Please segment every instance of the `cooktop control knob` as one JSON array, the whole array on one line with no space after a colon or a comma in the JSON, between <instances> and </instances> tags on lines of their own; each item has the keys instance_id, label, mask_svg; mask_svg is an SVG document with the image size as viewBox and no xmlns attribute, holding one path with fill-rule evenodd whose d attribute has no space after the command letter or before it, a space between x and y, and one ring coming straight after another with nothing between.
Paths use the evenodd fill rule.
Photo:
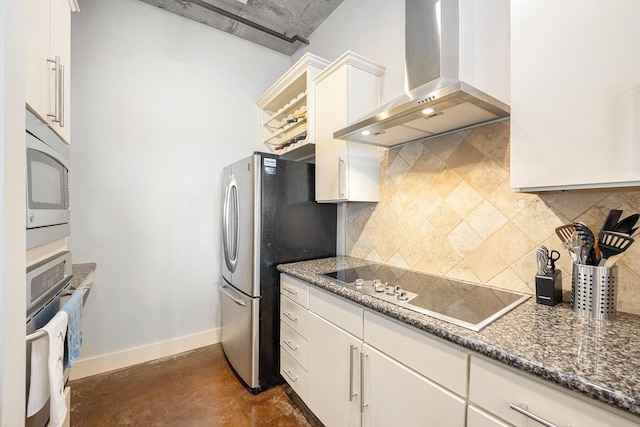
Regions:
<instances>
[{"instance_id":1,"label":"cooktop control knob","mask_svg":"<svg viewBox=\"0 0 640 427\"><path fill-rule=\"evenodd\" d=\"M365 282L364 279L360 278L358 278L355 280L355 284L357 287L361 287L363 286Z\"/></svg>"}]
</instances>

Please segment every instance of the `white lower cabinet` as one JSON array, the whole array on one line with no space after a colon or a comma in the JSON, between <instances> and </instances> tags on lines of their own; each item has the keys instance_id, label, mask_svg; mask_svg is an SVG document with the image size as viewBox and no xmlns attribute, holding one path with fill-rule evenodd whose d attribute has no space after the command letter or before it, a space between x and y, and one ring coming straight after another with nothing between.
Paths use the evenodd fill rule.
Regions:
<instances>
[{"instance_id":1,"label":"white lower cabinet","mask_svg":"<svg viewBox=\"0 0 640 427\"><path fill-rule=\"evenodd\" d=\"M364 408L362 416L362 425L367 427L406 426L434 426L463 427L465 423L465 399L448 391L370 346L365 343L362 361L363 365L363 394Z\"/></svg>"},{"instance_id":2,"label":"white lower cabinet","mask_svg":"<svg viewBox=\"0 0 640 427\"><path fill-rule=\"evenodd\" d=\"M308 304L309 286L303 281L287 275L281 275L280 318L280 374L298 395L302 400L307 401L308 379L307 369L308 353L308 342L307 338L308 320Z\"/></svg>"},{"instance_id":3,"label":"white lower cabinet","mask_svg":"<svg viewBox=\"0 0 640 427\"><path fill-rule=\"evenodd\" d=\"M359 305L320 289L311 287L309 293L309 315L307 321L308 359L307 367L308 375L307 404L312 411L327 427L360 426L465 426L466 399L458 395L428 378L415 369L422 369L422 363L414 363L416 359L434 362L442 356L441 344L404 336L404 332L411 333L409 327L394 323L394 327L405 328L398 330L385 327L383 316L371 313ZM459 350L461 355L452 353L453 362L430 369L434 372L445 369L450 372L444 377L456 387L460 378L462 393L466 393L468 357L464 351ZM392 343L404 350L398 353L385 344ZM375 343L380 343L385 349L377 348ZM421 338L429 338L418 332ZM371 336L372 342L368 342L367 336ZM451 346L445 350L457 350ZM416 351L419 357L411 356ZM433 349L429 344L437 344Z\"/></svg>"},{"instance_id":4,"label":"white lower cabinet","mask_svg":"<svg viewBox=\"0 0 640 427\"><path fill-rule=\"evenodd\" d=\"M550 425L590 427L628 427L640 425L622 414L593 404L559 389L543 383L536 379L525 375L514 370L478 356L471 356L469 402L509 424L492 424L484 419L484 424L474 416L474 420L478 423L470 426L491 426L511 425L524 427L542 425L544 424L533 420L536 416Z\"/></svg>"},{"instance_id":5,"label":"white lower cabinet","mask_svg":"<svg viewBox=\"0 0 640 427\"><path fill-rule=\"evenodd\" d=\"M298 395L302 399L306 401L308 390L308 374L297 361L281 347L280 350L280 362L281 364L280 373Z\"/></svg>"},{"instance_id":6,"label":"white lower cabinet","mask_svg":"<svg viewBox=\"0 0 640 427\"><path fill-rule=\"evenodd\" d=\"M336 426L360 426L361 419L360 398L360 354L362 347L362 341L315 314L310 312L308 328L309 345L308 362L309 379L308 398L307 404L311 410L327 427Z\"/></svg>"}]
</instances>

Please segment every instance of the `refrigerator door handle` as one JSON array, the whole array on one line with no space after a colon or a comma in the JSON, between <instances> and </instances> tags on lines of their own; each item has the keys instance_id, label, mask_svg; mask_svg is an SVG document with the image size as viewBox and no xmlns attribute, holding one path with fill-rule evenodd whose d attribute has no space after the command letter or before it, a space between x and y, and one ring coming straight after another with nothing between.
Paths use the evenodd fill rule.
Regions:
<instances>
[{"instance_id":1,"label":"refrigerator door handle","mask_svg":"<svg viewBox=\"0 0 640 427\"><path fill-rule=\"evenodd\" d=\"M229 292L230 288L226 285L222 285L221 288L222 292L228 296L232 301L241 306L246 306L246 302L236 297Z\"/></svg>"},{"instance_id":2,"label":"refrigerator door handle","mask_svg":"<svg viewBox=\"0 0 640 427\"><path fill-rule=\"evenodd\" d=\"M235 177L232 173L227 181L225 192L223 211L223 246L225 262L230 272L234 272L235 270L238 258L238 240L239 218L238 187Z\"/></svg>"}]
</instances>

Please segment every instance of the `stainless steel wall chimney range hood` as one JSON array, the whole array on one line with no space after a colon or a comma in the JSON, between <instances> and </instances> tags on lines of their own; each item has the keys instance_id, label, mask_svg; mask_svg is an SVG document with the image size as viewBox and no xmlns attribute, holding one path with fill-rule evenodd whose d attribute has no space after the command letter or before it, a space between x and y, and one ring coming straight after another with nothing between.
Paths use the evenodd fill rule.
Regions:
<instances>
[{"instance_id":1,"label":"stainless steel wall chimney range hood","mask_svg":"<svg viewBox=\"0 0 640 427\"><path fill-rule=\"evenodd\" d=\"M510 116L510 107L502 102L458 79L459 69L459 19L458 0L406 0L405 37L405 63L408 92L344 128L334 132L334 138L390 147L489 122L503 119Z\"/></svg>"}]
</instances>

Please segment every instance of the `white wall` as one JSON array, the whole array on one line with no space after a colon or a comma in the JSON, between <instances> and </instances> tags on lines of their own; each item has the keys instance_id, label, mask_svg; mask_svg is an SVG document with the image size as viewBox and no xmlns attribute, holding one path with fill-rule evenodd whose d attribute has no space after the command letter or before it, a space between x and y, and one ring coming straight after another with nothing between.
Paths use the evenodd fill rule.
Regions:
<instances>
[{"instance_id":1,"label":"white wall","mask_svg":"<svg viewBox=\"0 0 640 427\"><path fill-rule=\"evenodd\" d=\"M334 61L346 51L350 50L386 67L382 82L381 103L383 104L402 94L404 90L404 38L405 4L404 0L367 0L366 4L359 0L344 0L342 4L313 32L309 38L310 44L296 52L292 58L294 62L306 52L310 52L330 61Z\"/></svg>"},{"instance_id":2,"label":"white wall","mask_svg":"<svg viewBox=\"0 0 640 427\"><path fill-rule=\"evenodd\" d=\"M25 103L24 79L25 69L25 8L23 0L0 0L0 166L0 262L0 427L18 427L24 425L25 391L25 311L26 303L25 284L26 252L25 235L26 224L25 209Z\"/></svg>"},{"instance_id":3,"label":"white wall","mask_svg":"<svg viewBox=\"0 0 640 427\"><path fill-rule=\"evenodd\" d=\"M98 363L106 358L137 361L126 356L128 349L144 358L182 350L175 342L199 333L214 340L219 326L221 168L259 148L259 122L255 100L289 67L291 58L136 0L80 0L80 12L72 17L72 172L71 181L72 227L71 248L75 262L97 262L96 283L83 314L85 341L79 366L94 366L84 372L114 368L113 363ZM137 347L154 349L146 353Z\"/></svg>"}]
</instances>

